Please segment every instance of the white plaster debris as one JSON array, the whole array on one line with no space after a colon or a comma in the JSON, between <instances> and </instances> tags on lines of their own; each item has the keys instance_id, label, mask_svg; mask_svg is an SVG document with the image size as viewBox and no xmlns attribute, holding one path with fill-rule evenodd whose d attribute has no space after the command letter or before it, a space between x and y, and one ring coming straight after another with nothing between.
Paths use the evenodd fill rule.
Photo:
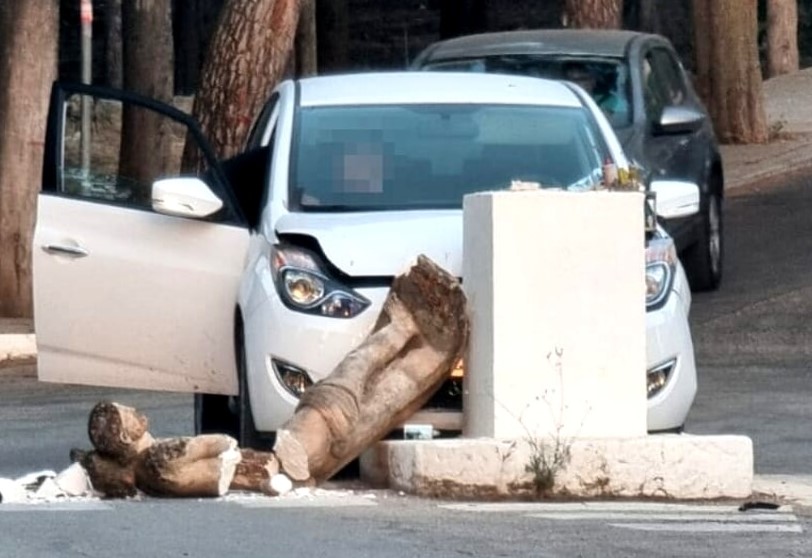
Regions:
<instances>
[{"instance_id":1,"label":"white plaster debris","mask_svg":"<svg viewBox=\"0 0 812 558\"><path fill-rule=\"evenodd\" d=\"M88 474L85 469L78 463L74 463L69 467L58 474L54 479L59 488L68 496L72 496L76 497L94 493Z\"/></svg>"},{"instance_id":2,"label":"white plaster debris","mask_svg":"<svg viewBox=\"0 0 812 558\"><path fill-rule=\"evenodd\" d=\"M4 504L44 504L97 501L102 497L92 489L92 485L85 469L79 463L75 463L59 473L49 470L31 473L15 479L7 478L0 478L0 507ZM294 488L290 479L285 474L276 474L269 482L271 488L280 495L270 496L262 493L242 492L228 492L215 499L221 501L244 502L256 502L280 500L296 500L317 503L321 501L349 500L353 497L374 500L379 496L373 492L359 491L349 489L329 489L305 487ZM223 452L224 464L234 461L228 452ZM140 493L136 496L125 500L141 500L144 496ZM212 500L208 498L197 498L198 501Z\"/></svg>"},{"instance_id":3,"label":"white plaster debris","mask_svg":"<svg viewBox=\"0 0 812 558\"><path fill-rule=\"evenodd\" d=\"M277 494L283 496L288 493L293 489L293 485L290 479L286 475L282 474L276 474L271 477L269 482L271 490Z\"/></svg>"},{"instance_id":4,"label":"white plaster debris","mask_svg":"<svg viewBox=\"0 0 812 558\"><path fill-rule=\"evenodd\" d=\"M27 474L16 479L0 478L0 505L9 503L22 504L37 504L70 501L84 501L97 498L91 487L87 474L79 464L74 464L58 474L53 471L48 470Z\"/></svg>"}]
</instances>

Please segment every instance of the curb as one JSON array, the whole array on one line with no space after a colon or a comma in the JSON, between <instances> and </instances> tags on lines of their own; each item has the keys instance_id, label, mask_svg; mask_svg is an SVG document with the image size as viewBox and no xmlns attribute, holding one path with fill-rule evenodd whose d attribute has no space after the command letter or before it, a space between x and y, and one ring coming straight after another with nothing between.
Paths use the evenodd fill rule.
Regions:
<instances>
[{"instance_id":1,"label":"curb","mask_svg":"<svg viewBox=\"0 0 812 558\"><path fill-rule=\"evenodd\" d=\"M734 193L740 190L747 190L779 180L812 172L812 159L809 155L812 150L812 134L803 133L797 135L795 139L786 141L780 150L775 143L760 145L722 146L722 158L725 175L725 193ZM771 155L767 151L773 146L775 152ZM759 153L760 148L764 149L764 153Z\"/></svg>"},{"instance_id":2,"label":"curb","mask_svg":"<svg viewBox=\"0 0 812 558\"><path fill-rule=\"evenodd\" d=\"M2 334L0 337L0 366L22 363L31 362L36 358L37 351L36 346L36 339L34 334Z\"/></svg>"},{"instance_id":3,"label":"curb","mask_svg":"<svg viewBox=\"0 0 812 558\"><path fill-rule=\"evenodd\" d=\"M753 447L750 438L741 436L653 435L644 437L576 440L568 444L570 456L568 464L556 471L551 497L584 498L654 498L702 500L749 497L753 490ZM361 479L375 486L384 486L424 497L459 499L517 499L537 496L533 476L527 468L537 454L525 440L503 441L482 438L446 440L381 442L361 456Z\"/></svg>"}]
</instances>

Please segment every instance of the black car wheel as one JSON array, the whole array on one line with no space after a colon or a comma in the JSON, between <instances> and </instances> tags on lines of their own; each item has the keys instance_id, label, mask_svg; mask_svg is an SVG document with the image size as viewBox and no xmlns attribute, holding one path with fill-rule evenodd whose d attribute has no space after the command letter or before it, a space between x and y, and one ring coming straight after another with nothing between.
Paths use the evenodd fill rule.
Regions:
<instances>
[{"instance_id":1,"label":"black car wheel","mask_svg":"<svg viewBox=\"0 0 812 558\"><path fill-rule=\"evenodd\" d=\"M247 382L247 370L242 331L238 329L236 337L236 344L239 391L239 396L232 396L201 394L194 394L194 406L195 434L220 433L234 437L242 448L263 449L268 449L273 446L275 437L273 433L259 433L254 424Z\"/></svg>"},{"instance_id":2,"label":"black car wheel","mask_svg":"<svg viewBox=\"0 0 812 558\"><path fill-rule=\"evenodd\" d=\"M711 291L718 288L722 279L723 256L723 218L721 197L715 193L711 193L706 198L706 206L702 215L701 229L698 240L686 253L683 260L690 285L693 291Z\"/></svg>"},{"instance_id":3,"label":"black car wheel","mask_svg":"<svg viewBox=\"0 0 812 558\"><path fill-rule=\"evenodd\" d=\"M247 374L247 366L242 331L237 332L237 344L236 348L238 361L239 395L237 399L237 413L239 426L237 439L241 448L264 449L273 445L273 440L269 440L265 438L261 437L255 426L251 409L250 393L248 389Z\"/></svg>"}]
</instances>

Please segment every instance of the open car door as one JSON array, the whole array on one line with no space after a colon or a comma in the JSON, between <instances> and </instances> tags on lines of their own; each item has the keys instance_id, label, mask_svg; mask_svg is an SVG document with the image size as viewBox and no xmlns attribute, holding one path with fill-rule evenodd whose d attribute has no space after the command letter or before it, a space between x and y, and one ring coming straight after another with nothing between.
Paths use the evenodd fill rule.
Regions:
<instances>
[{"instance_id":1,"label":"open car door","mask_svg":"<svg viewBox=\"0 0 812 558\"><path fill-rule=\"evenodd\" d=\"M250 236L240 209L210 148L192 118L173 108L130 93L83 85L56 83L52 91L41 192L39 197L33 251L35 325L38 349L38 375L42 381L160 390L233 394L238 393L233 338L236 299Z\"/></svg>"}]
</instances>

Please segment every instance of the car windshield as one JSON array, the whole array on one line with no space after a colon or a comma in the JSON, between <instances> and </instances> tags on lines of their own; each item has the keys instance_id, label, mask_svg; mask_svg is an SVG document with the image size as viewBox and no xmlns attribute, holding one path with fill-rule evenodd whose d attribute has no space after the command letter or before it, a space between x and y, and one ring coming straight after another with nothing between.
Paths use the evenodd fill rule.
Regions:
<instances>
[{"instance_id":1,"label":"car windshield","mask_svg":"<svg viewBox=\"0 0 812 558\"><path fill-rule=\"evenodd\" d=\"M461 208L464 195L472 192L505 189L514 181L537 182L542 188L591 189L600 179L605 146L587 109L537 106L455 104L451 105L340 106L303 108L300 112L292 157L291 200L293 207L306 211L351 211L432 208Z\"/></svg>"},{"instance_id":2,"label":"car windshield","mask_svg":"<svg viewBox=\"0 0 812 558\"><path fill-rule=\"evenodd\" d=\"M631 125L631 116L627 67L620 59L608 58L581 58L569 56L535 55L497 55L427 63L422 69L438 71L456 71L509 74L554 79L564 79L577 83L590 94L606 115L613 127L620 128Z\"/></svg>"}]
</instances>

